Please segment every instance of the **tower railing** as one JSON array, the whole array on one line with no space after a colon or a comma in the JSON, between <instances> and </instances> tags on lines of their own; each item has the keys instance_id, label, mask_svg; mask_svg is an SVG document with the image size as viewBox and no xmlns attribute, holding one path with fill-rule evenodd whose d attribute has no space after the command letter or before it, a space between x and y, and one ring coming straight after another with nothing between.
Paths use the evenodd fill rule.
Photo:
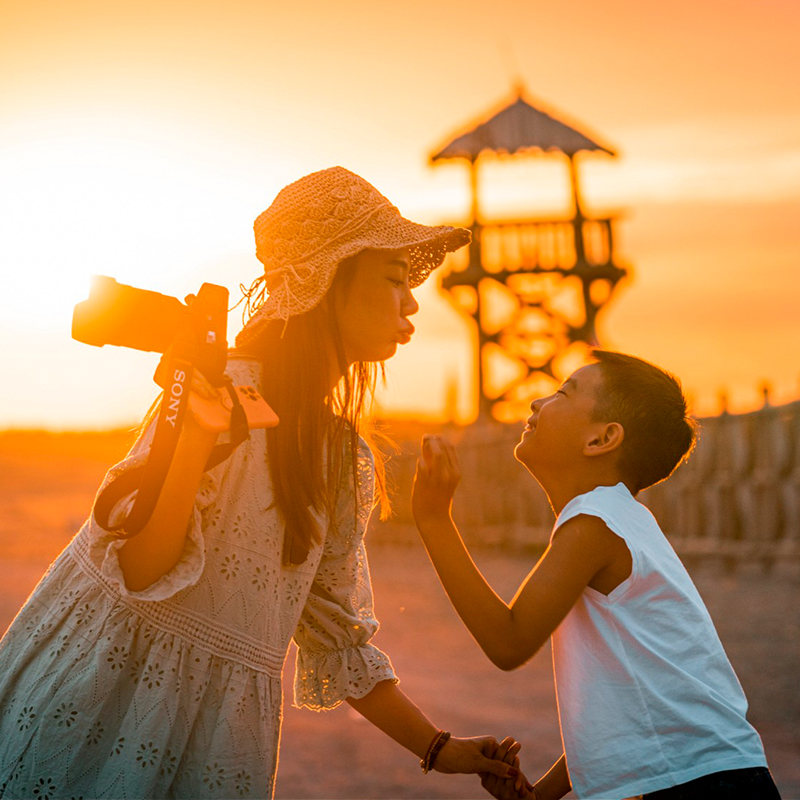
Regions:
<instances>
[{"instance_id":1,"label":"tower railing","mask_svg":"<svg viewBox=\"0 0 800 800\"><path fill-rule=\"evenodd\" d=\"M592 267L612 264L613 245L612 218L598 219L581 218L569 220L540 220L510 223L483 225L480 230L481 258L482 264L487 273L526 271L558 271L572 273L581 261Z\"/></svg>"}]
</instances>

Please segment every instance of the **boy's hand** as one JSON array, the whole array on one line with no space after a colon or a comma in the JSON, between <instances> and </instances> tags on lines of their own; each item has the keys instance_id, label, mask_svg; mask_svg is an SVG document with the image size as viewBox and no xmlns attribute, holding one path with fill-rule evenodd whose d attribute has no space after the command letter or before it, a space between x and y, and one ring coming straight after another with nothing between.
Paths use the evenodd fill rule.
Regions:
<instances>
[{"instance_id":1,"label":"boy's hand","mask_svg":"<svg viewBox=\"0 0 800 800\"><path fill-rule=\"evenodd\" d=\"M412 512L418 525L425 522L449 517L454 492L460 480L461 474L455 449L449 441L437 435L423 435L421 445L421 454L417 461L416 471L412 493Z\"/></svg>"},{"instance_id":2,"label":"boy's hand","mask_svg":"<svg viewBox=\"0 0 800 800\"><path fill-rule=\"evenodd\" d=\"M494 752L497 748L497 742L493 737L487 736L466 738L454 737L449 738L441 750L433 765L435 771L449 774L458 773L474 773L499 776L502 781L508 780L512 782L518 779L519 773L518 769L512 765L502 761L499 755L497 757L487 756L486 752Z\"/></svg>"},{"instance_id":3,"label":"boy's hand","mask_svg":"<svg viewBox=\"0 0 800 800\"><path fill-rule=\"evenodd\" d=\"M521 771L516 779L498 777L497 775L486 773L480 773L481 784L486 791L499 800L519 800L523 798L527 798L530 785ZM518 755L521 745L511 737L507 737L491 752L491 747L485 749L484 754L488 757L501 760L519 770L519 759Z\"/></svg>"}]
</instances>

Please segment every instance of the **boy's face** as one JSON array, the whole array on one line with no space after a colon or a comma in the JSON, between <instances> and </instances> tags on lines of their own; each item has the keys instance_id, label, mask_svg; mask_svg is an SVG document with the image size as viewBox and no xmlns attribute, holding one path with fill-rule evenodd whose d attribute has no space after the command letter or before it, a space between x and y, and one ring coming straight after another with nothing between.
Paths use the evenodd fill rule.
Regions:
<instances>
[{"instance_id":1,"label":"boy's face","mask_svg":"<svg viewBox=\"0 0 800 800\"><path fill-rule=\"evenodd\" d=\"M591 364L575 371L553 395L535 400L531 404L531 415L528 419L520 441L515 448L515 457L535 475L538 466L561 466L568 468L580 458L595 426L602 425L592 420L598 394L602 381L602 372L599 364Z\"/></svg>"}]
</instances>

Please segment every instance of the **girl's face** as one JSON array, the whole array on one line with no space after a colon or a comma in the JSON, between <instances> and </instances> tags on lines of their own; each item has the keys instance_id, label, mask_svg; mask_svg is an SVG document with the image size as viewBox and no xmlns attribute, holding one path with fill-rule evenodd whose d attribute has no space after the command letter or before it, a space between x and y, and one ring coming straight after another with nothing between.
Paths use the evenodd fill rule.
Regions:
<instances>
[{"instance_id":1,"label":"girl's face","mask_svg":"<svg viewBox=\"0 0 800 800\"><path fill-rule=\"evenodd\" d=\"M382 361L394 355L398 345L407 343L414 332L414 326L407 318L418 311L419 307L409 288L409 251L405 250L365 250L355 256L342 289L335 298L335 309L348 365L358 361L373 362Z\"/></svg>"}]
</instances>

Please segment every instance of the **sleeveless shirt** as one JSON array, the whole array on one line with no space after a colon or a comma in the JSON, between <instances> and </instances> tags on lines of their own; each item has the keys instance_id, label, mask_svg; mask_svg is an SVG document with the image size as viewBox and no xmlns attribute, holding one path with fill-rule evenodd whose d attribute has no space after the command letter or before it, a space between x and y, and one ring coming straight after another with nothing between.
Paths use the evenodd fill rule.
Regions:
<instances>
[{"instance_id":1,"label":"sleeveless shirt","mask_svg":"<svg viewBox=\"0 0 800 800\"><path fill-rule=\"evenodd\" d=\"M759 733L746 721L747 701L707 610L693 582L648 509L635 500L623 482L613 486L600 486L569 501L556 520L553 537L564 523L581 514L597 517L627 544L632 560L631 575L606 596L588 586L552 636L554 673L562 738L573 791L580 798L624 798L674 786L716 771L767 765Z\"/></svg>"}]
</instances>

